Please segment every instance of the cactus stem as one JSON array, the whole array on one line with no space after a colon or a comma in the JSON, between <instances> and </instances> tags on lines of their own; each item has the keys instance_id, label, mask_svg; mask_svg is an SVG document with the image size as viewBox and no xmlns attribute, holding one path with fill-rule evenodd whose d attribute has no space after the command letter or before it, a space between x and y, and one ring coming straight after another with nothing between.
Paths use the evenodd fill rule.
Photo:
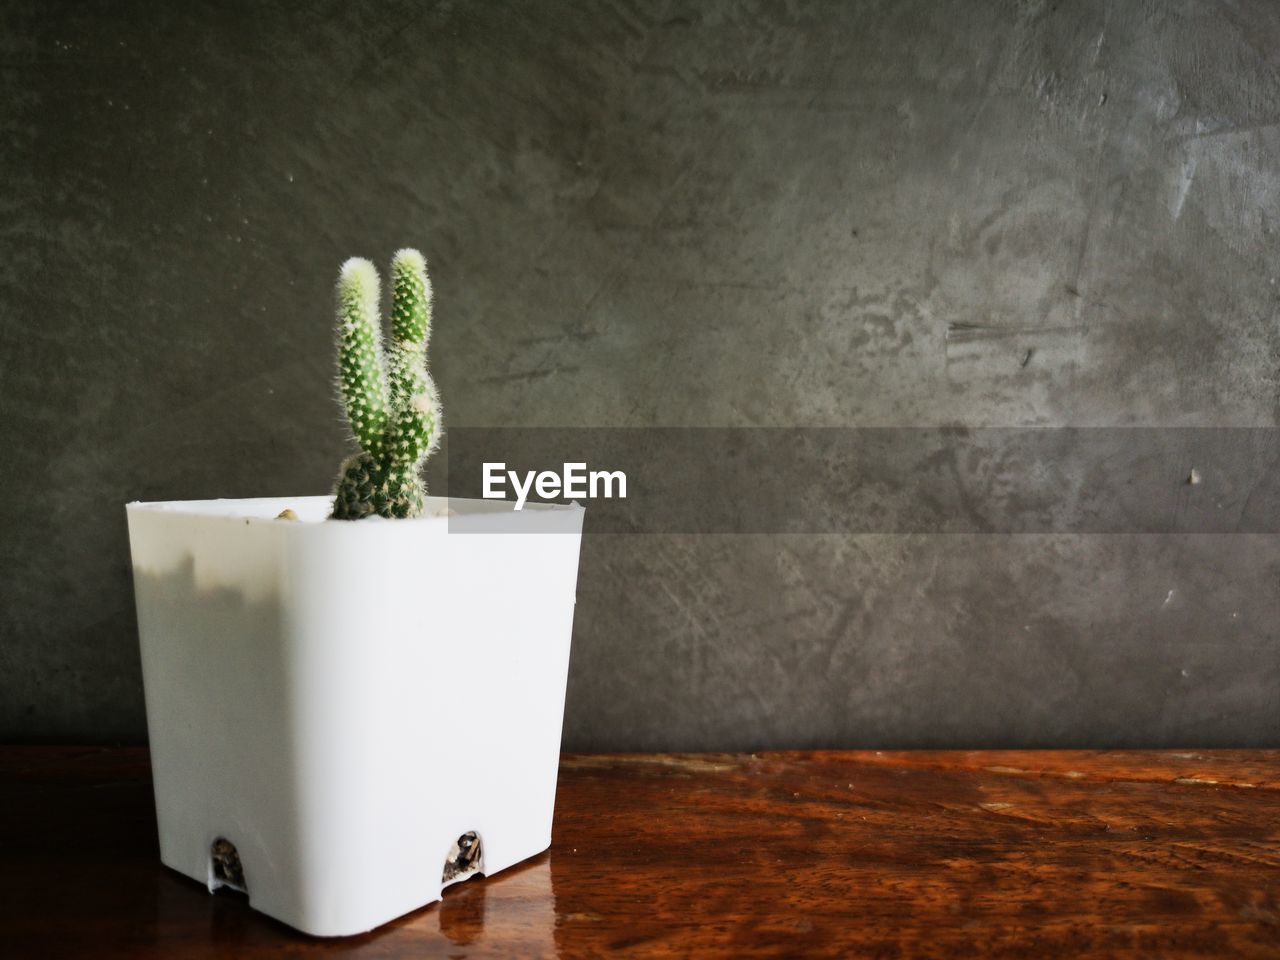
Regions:
<instances>
[{"instance_id":1,"label":"cactus stem","mask_svg":"<svg viewBox=\"0 0 1280 960\"><path fill-rule=\"evenodd\" d=\"M376 268L366 260L353 258L342 265L337 294L338 365L340 386L352 430L363 452L347 459L342 465L332 515L339 519L356 519L375 514L390 517L409 517L421 514L425 492L419 469L439 442L441 420L436 390L426 369L426 352L430 331L432 291L424 257L416 250L402 249L393 256L391 271L391 336L384 361L378 311L379 280Z\"/></svg>"}]
</instances>

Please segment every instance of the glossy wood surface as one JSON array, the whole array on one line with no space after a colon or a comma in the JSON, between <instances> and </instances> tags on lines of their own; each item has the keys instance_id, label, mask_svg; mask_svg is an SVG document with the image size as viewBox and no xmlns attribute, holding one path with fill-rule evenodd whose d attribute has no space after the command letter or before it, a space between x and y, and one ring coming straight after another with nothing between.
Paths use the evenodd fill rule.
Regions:
<instances>
[{"instance_id":1,"label":"glossy wood surface","mask_svg":"<svg viewBox=\"0 0 1280 960\"><path fill-rule=\"evenodd\" d=\"M326 941L309 938L250 910L242 896L215 895L158 864L147 754L138 749L0 748L0 957L269 957L313 954L338 957L1047 957L1280 957L1280 751L1138 752L841 752L716 755L566 756L562 768L554 844L550 852L508 872L451 887L443 900L363 937Z\"/></svg>"}]
</instances>

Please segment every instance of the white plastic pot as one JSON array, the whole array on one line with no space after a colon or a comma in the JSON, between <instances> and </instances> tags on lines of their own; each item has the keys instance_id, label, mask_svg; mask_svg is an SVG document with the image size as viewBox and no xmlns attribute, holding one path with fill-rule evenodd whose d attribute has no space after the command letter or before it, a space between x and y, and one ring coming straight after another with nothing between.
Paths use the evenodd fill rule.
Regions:
<instances>
[{"instance_id":1,"label":"white plastic pot","mask_svg":"<svg viewBox=\"0 0 1280 960\"><path fill-rule=\"evenodd\" d=\"M443 887L476 871L491 875L548 848L550 841L583 511L578 505L511 510L510 502L429 499L427 517L411 520L326 521L329 497L131 504L127 505L162 862L208 886L244 886L252 907L307 933L326 936L360 933L440 898ZM457 841L473 831L481 843L477 859L458 858ZM213 850L238 854L239 872ZM274 519L288 507L300 520Z\"/></svg>"}]
</instances>

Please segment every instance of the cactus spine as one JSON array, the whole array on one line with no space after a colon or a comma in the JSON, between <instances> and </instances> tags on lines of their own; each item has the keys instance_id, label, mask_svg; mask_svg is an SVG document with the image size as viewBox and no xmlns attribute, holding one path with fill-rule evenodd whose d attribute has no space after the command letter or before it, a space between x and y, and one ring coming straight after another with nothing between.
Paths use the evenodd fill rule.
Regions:
<instances>
[{"instance_id":1,"label":"cactus spine","mask_svg":"<svg viewBox=\"0 0 1280 960\"><path fill-rule=\"evenodd\" d=\"M413 249L397 251L392 261L392 338L384 360L379 311L380 278L373 264L357 257L345 262L337 284L337 332L340 384L349 424L362 450L343 462L334 497L333 518L353 520L376 514L392 519L421 515L425 490L419 468L440 440L440 413L436 389L426 369L426 349L430 331L431 289L423 256Z\"/></svg>"}]
</instances>

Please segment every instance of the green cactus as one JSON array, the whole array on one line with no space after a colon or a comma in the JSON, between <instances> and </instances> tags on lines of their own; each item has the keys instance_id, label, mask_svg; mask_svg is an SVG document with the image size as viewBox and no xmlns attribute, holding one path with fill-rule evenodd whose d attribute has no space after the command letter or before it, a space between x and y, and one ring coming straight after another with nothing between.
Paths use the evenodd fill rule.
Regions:
<instances>
[{"instance_id":1,"label":"green cactus","mask_svg":"<svg viewBox=\"0 0 1280 960\"><path fill-rule=\"evenodd\" d=\"M397 251L392 261L392 337L386 360L383 356L379 312L380 277L372 263L359 257L347 261L341 269L337 287L337 332L340 381L347 417L362 451L344 460L334 495L333 519L357 520L374 514L394 519L421 515L426 491L419 470L440 439L440 413L436 389L426 369L426 350L430 327L431 289L423 256L414 249ZM384 389L384 374L390 390Z\"/></svg>"}]
</instances>

